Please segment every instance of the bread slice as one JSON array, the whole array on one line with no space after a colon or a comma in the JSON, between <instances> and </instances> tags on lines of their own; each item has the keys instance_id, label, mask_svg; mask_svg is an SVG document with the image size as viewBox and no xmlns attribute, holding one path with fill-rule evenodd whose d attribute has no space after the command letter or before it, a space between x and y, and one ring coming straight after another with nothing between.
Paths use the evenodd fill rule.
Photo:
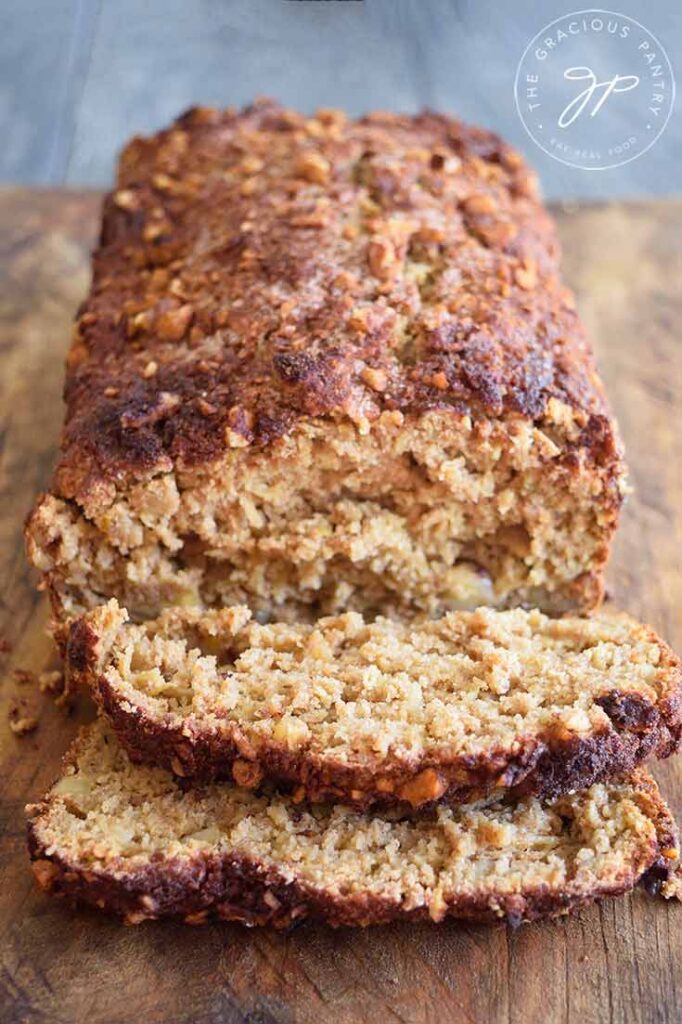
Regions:
<instances>
[{"instance_id":1,"label":"bread slice","mask_svg":"<svg viewBox=\"0 0 682 1024\"><path fill-rule=\"evenodd\" d=\"M31 856L36 877L42 888L123 916L130 922L178 914L194 924L211 914L248 923L285 926L308 917L335 925L380 923L395 919L459 917L480 920L506 919L512 923L562 914L601 897L627 892L644 876L652 883L668 878L680 856L674 822L653 781L643 772L545 803L533 797L438 809L430 815L404 820L321 804L306 810L285 797L261 795L223 783L188 792L167 771L132 764L112 734L99 723L80 735L63 776L41 803L28 808Z\"/></svg>"},{"instance_id":2,"label":"bread slice","mask_svg":"<svg viewBox=\"0 0 682 1024\"><path fill-rule=\"evenodd\" d=\"M682 731L682 665L654 632L625 615L552 619L537 611L479 609L475 612L451 612L438 621L406 622L381 618L367 624L357 612L321 619L315 624L258 624L243 606L205 613L171 609L157 620L134 626L114 600L72 624L65 649L70 677L87 681L131 756L198 782L233 776L240 785L258 785L264 776L293 787L296 799L336 798L360 807L405 802L415 807L436 800L465 801L502 787L552 797L629 770L648 756L665 757L678 748Z\"/></svg>"},{"instance_id":3,"label":"bread slice","mask_svg":"<svg viewBox=\"0 0 682 1024\"><path fill-rule=\"evenodd\" d=\"M497 605L540 606L544 611L589 610L601 600L603 571L625 487L621 446L572 296L561 281L556 233L523 158L493 134L441 115L373 114L355 121L334 110L308 117L263 101L243 111L194 110L151 138L133 140L121 156L116 190L105 201L100 244L93 258L93 287L79 311L67 372L63 450L49 494L40 499L26 530L29 555L42 574L58 617L71 616L115 595L136 617L154 617L166 606L218 607L242 603L278 619L353 610L378 613Z\"/></svg>"}]
</instances>

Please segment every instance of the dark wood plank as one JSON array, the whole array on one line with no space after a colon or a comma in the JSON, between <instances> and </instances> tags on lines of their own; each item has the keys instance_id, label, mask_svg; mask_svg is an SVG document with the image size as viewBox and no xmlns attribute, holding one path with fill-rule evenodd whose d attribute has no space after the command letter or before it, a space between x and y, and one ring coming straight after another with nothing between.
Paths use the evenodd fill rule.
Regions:
<instances>
[{"instance_id":1,"label":"dark wood plank","mask_svg":"<svg viewBox=\"0 0 682 1024\"><path fill-rule=\"evenodd\" d=\"M0 435L4 442L0 459L0 634L15 645L5 664L0 696L0 1014L8 1022L173 1022L344 1024L360 1021L491 1024L562 1021L574 1024L677 1022L682 1018L682 908L640 894L588 910L571 919L516 931L451 924L333 931L311 926L289 935L219 924L196 929L157 922L130 929L89 912L73 912L33 890L24 847L23 803L39 795L56 773L58 761L86 708L67 718L44 697L37 731L19 740L10 734L5 714L13 696L34 697L34 688L16 685L9 674L13 666L41 671L55 657L43 633L46 611L26 568L21 547L22 520L36 492L47 483L61 419L62 364L73 311L87 285L87 251L94 235L99 199L94 193L0 191L0 251L4 268L0 304ZM609 576L617 603L653 622L673 643L682 646L680 550L682 435L678 427L682 348L677 337L682 310L681 202L576 208L559 212L568 276L577 288L581 309L592 332L629 451L635 491L627 507ZM655 770L679 816L682 812L682 771L678 759Z\"/></svg>"}]
</instances>

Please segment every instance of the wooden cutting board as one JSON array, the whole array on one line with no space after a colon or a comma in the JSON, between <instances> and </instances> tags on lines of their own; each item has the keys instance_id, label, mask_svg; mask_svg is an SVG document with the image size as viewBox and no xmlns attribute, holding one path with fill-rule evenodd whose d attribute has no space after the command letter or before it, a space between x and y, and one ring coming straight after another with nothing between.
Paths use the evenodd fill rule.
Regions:
<instances>
[{"instance_id":1,"label":"wooden cutting board","mask_svg":"<svg viewBox=\"0 0 682 1024\"><path fill-rule=\"evenodd\" d=\"M68 718L30 683L18 684L11 671L16 668L39 672L56 664L44 632L46 607L24 562L21 525L36 493L47 484L61 424L62 365L74 311L88 284L88 252L97 231L98 194L8 189L0 193L2 276L0 355L0 636L13 646L2 662L0 699L0 1019L5 1022L252 1022L444 1022L661 1022L682 1020L682 907L638 894L586 910L569 920L510 929L456 924L385 927L359 931L304 927L289 935L219 923L199 928L154 922L130 929L90 912L74 912L34 890L25 852L23 806L50 785L69 740L89 711L84 705ZM677 648L682 647L681 512L682 423L679 396L682 385L682 201L561 209L559 213L566 269L593 338L628 449L634 493L626 508L609 576L612 596L623 607L654 624ZM9 703L19 698L38 711L39 727L19 740L10 732L7 717ZM656 773L677 814L682 814L682 758L657 767Z\"/></svg>"}]
</instances>

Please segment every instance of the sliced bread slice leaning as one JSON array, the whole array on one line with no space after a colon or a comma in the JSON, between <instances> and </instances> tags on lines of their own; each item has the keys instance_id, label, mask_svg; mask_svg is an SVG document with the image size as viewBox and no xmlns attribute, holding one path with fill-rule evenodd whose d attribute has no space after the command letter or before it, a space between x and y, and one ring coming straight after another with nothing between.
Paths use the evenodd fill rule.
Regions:
<instances>
[{"instance_id":1,"label":"sliced bread slice leaning","mask_svg":"<svg viewBox=\"0 0 682 1024\"><path fill-rule=\"evenodd\" d=\"M338 805L320 804L308 809L283 796L249 791L225 782L190 791L165 770L133 764L108 728L100 722L83 732L72 750L63 776L41 803L28 808L30 847L36 879L44 889L125 917L129 923L173 915L195 924L213 915L232 920L285 927L308 917L337 925L365 925L399 919L458 917L475 920L505 919L512 924L562 914L600 898L627 892L641 879L659 888L674 870L680 855L674 822L653 781L644 771L544 803L531 795L514 801L507 794L471 805L438 808L401 821L394 813L371 815Z\"/></svg>"},{"instance_id":2,"label":"sliced bread slice leaning","mask_svg":"<svg viewBox=\"0 0 682 1024\"><path fill-rule=\"evenodd\" d=\"M464 802L501 789L552 797L631 770L648 756L665 757L677 749L682 731L682 671L679 660L655 634L626 615L552 619L537 611L480 609L475 612L453 612L436 621L406 623L380 618L368 624L357 612L320 619L315 625L254 623L243 606L203 613L175 609L142 626L128 623L126 612L114 600L76 621L69 633L65 659L71 676L87 682L133 759L167 768L194 783L232 777L239 785L256 786L266 777L291 790L296 800L337 799L361 808L402 803L413 808L435 801Z\"/></svg>"}]
</instances>

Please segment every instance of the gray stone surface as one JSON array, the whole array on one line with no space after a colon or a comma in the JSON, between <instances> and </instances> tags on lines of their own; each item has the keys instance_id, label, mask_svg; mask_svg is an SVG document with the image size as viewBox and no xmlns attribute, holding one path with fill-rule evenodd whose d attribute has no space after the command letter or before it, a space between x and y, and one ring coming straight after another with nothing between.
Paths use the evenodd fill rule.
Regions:
<instances>
[{"instance_id":1,"label":"gray stone surface","mask_svg":"<svg viewBox=\"0 0 682 1024\"><path fill-rule=\"evenodd\" d=\"M242 104L258 94L269 94L306 111L321 105L342 106L355 114L376 107L412 111L427 105L496 129L525 152L537 168L549 197L580 198L672 193L679 190L682 159L682 122L677 108L658 143L640 159L610 171L592 172L566 167L544 154L526 135L514 107L513 84L518 59L534 34L552 19L582 6L578 0L303 0L0 0L0 115L4 144L0 153L0 181L103 186L111 180L116 151L132 133L153 131L192 103ZM679 0L613 0L617 10L643 22L663 42L675 67L682 52L682 7Z\"/></svg>"}]
</instances>

